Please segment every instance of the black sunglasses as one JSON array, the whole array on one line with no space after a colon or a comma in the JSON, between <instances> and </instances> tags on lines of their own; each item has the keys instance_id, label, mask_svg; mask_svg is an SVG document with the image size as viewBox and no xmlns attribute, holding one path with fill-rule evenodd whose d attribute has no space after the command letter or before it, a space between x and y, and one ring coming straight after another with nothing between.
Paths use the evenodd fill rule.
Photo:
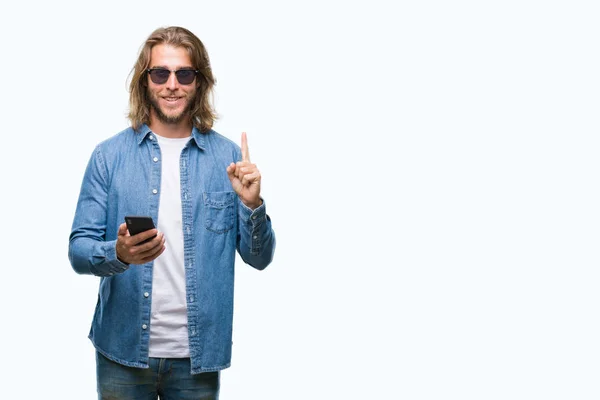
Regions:
<instances>
[{"instance_id":1,"label":"black sunglasses","mask_svg":"<svg viewBox=\"0 0 600 400\"><path fill-rule=\"evenodd\" d=\"M151 68L146 70L150 77L153 83L158 84L162 84L166 83L170 76L171 72L174 72L179 83L183 85L187 85L191 84L194 80L199 71L192 69L181 69L174 71L169 70L165 68Z\"/></svg>"}]
</instances>

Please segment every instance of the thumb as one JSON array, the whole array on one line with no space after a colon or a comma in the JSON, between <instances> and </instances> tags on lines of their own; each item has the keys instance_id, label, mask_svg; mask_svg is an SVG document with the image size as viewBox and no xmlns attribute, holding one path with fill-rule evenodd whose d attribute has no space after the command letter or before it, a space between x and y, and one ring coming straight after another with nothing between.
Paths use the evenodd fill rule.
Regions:
<instances>
[{"instance_id":1,"label":"thumb","mask_svg":"<svg viewBox=\"0 0 600 400\"><path fill-rule=\"evenodd\" d=\"M123 236L127 234L127 227L125 223L123 223L119 226L118 233L119 236Z\"/></svg>"},{"instance_id":2,"label":"thumb","mask_svg":"<svg viewBox=\"0 0 600 400\"><path fill-rule=\"evenodd\" d=\"M232 162L227 168L227 173L230 180L233 184L235 178L236 178L234 174L236 167L235 163Z\"/></svg>"}]
</instances>

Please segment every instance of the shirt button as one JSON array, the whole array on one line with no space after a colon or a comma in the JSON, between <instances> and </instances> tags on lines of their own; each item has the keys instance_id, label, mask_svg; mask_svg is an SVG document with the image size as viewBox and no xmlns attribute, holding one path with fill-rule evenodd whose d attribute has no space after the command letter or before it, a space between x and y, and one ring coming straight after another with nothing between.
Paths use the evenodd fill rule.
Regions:
<instances>
[{"instance_id":1,"label":"shirt button","mask_svg":"<svg viewBox=\"0 0 600 400\"><path fill-rule=\"evenodd\" d=\"M158 190L157 189L153 189L152 192L153 194L157 194L158 192Z\"/></svg>"},{"instance_id":2,"label":"shirt button","mask_svg":"<svg viewBox=\"0 0 600 400\"><path fill-rule=\"evenodd\" d=\"M147 292L145 292L144 295L145 298L148 298L149 297L149 293Z\"/></svg>"},{"instance_id":3,"label":"shirt button","mask_svg":"<svg viewBox=\"0 0 600 400\"><path fill-rule=\"evenodd\" d=\"M256 219L256 215L255 215L251 217L253 218L251 219L255 220Z\"/></svg>"},{"instance_id":4,"label":"shirt button","mask_svg":"<svg viewBox=\"0 0 600 400\"><path fill-rule=\"evenodd\" d=\"M156 158L155 156L153 159L154 162L157 162L158 160L157 156Z\"/></svg>"},{"instance_id":5,"label":"shirt button","mask_svg":"<svg viewBox=\"0 0 600 400\"><path fill-rule=\"evenodd\" d=\"M152 140L154 140L154 136L150 135L149 134L149 139Z\"/></svg>"},{"instance_id":6,"label":"shirt button","mask_svg":"<svg viewBox=\"0 0 600 400\"><path fill-rule=\"evenodd\" d=\"M143 330L146 330L147 329L147 325L145 324L143 324L142 327Z\"/></svg>"},{"instance_id":7,"label":"shirt button","mask_svg":"<svg viewBox=\"0 0 600 400\"><path fill-rule=\"evenodd\" d=\"M257 239L258 237L259 236L255 235L254 234L253 239Z\"/></svg>"}]
</instances>

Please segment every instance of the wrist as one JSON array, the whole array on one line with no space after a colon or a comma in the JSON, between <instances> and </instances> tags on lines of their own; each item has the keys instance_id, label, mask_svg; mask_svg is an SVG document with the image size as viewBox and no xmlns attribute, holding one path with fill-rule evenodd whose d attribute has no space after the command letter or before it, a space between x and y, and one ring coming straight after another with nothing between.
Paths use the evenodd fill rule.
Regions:
<instances>
[{"instance_id":1,"label":"wrist","mask_svg":"<svg viewBox=\"0 0 600 400\"><path fill-rule=\"evenodd\" d=\"M116 257L118 261L128 266L131 264L127 262L119 255L118 248L116 248L115 251Z\"/></svg>"},{"instance_id":2,"label":"wrist","mask_svg":"<svg viewBox=\"0 0 600 400\"><path fill-rule=\"evenodd\" d=\"M245 205L252 210L254 210L262 205L263 203L262 199L259 198L257 201L253 202L244 202Z\"/></svg>"}]
</instances>

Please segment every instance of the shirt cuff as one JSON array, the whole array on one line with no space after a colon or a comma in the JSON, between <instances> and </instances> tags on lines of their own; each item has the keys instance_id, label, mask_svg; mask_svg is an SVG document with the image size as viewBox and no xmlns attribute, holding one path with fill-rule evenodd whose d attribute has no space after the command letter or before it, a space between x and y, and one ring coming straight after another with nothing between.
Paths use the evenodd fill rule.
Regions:
<instances>
[{"instance_id":1,"label":"shirt cuff","mask_svg":"<svg viewBox=\"0 0 600 400\"><path fill-rule=\"evenodd\" d=\"M261 198L262 203L260 206L253 210L247 206L240 200L240 204L241 206L239 210L241 220L247 224L252 225L252 230L256 229L259 226L265 221L266 217L266 209L264 200Z\"/></svg>"},{"instance_id":2,"label":"shirt cuff","mask_svg":"<svg viewBox=\"0 0 600 400\"><path fill-rule=\"evenodd\" d=\"M102 255L94 257L94 263L90 269L93 274L99 276L110 276L124 272L129 268L129 265L118 260L116 253L116 241L112 241L108 242L104 242L101 246Z\"/></svg>"}]
</instances>

